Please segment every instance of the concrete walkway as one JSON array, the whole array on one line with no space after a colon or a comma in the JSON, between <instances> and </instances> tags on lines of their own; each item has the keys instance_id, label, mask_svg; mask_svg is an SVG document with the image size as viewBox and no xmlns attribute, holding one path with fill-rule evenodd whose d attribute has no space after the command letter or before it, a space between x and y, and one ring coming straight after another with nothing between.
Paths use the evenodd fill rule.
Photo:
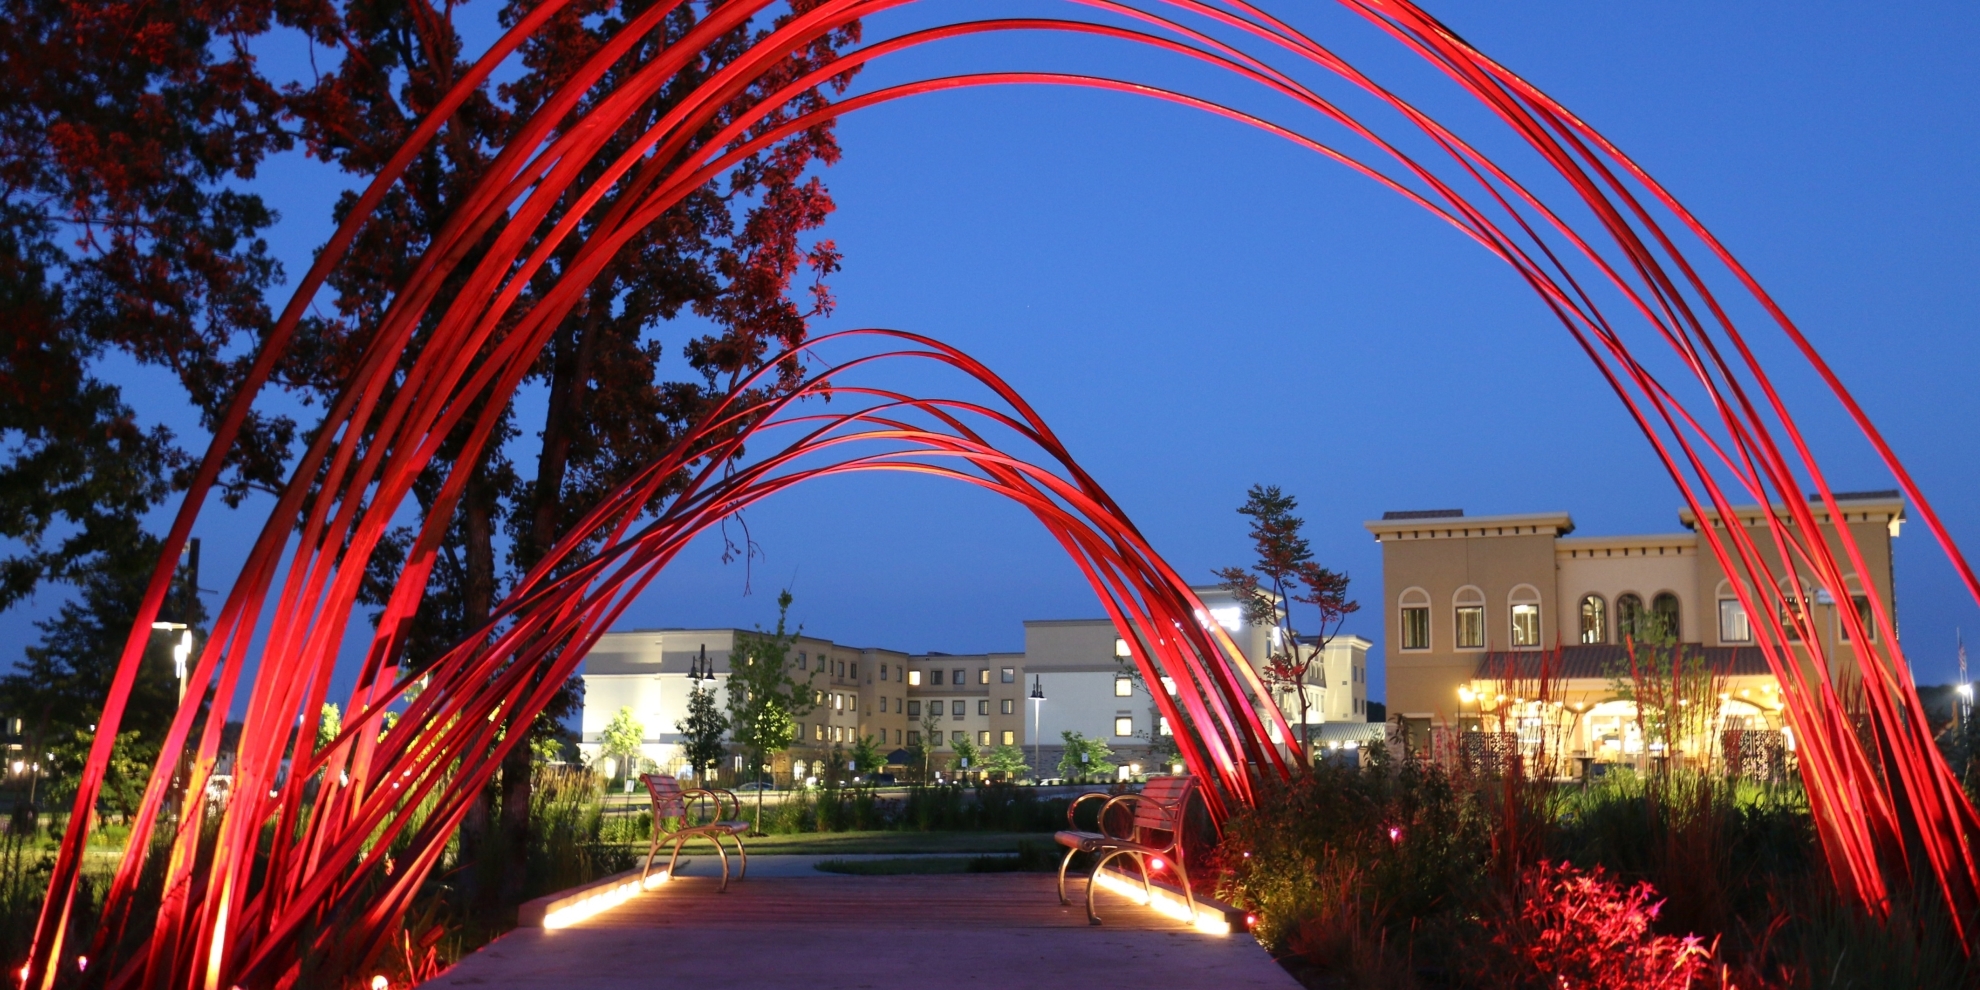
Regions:
<instances>
[{"instance_id":1,"label":"concrete walkway","mask_svg":"<svg viewBox=\"0 0 1980 990\"><path fill-rule=\"evenodd\" d=\"M1018 873L863 877L823 874L771 876L771 862L721 895L702 868L715 864L700 856L693 870L643 895L565 929L516 929L466 958L427 987L512 990L789 987L807 990L926 990L931 986L1059 990L1102 990L1109 987L1297 990L1298 984L1247 935L1208 936L1104 890L1096 901L1105 925L1090 928L1080 902L1085 882L1067 882L1074 907L1059 906L1050 874Z\"/></svg>"}]
</instances>

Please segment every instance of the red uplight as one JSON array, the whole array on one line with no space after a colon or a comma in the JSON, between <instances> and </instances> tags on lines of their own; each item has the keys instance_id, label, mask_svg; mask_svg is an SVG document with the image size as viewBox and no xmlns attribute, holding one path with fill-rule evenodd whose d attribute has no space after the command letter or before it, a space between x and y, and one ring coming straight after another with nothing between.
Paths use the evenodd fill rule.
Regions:
<instances>
[{"instance_id":1,"label":"red uplight","mask_svg":"<svg viewBox=\"0 0 1980 990\"><path fill-rule=\"evenodd\" d=\"M1164 868L1164 862L1158 857L1151 860L1151 868L1158 871Z\"/></svg>"}]
</instances>

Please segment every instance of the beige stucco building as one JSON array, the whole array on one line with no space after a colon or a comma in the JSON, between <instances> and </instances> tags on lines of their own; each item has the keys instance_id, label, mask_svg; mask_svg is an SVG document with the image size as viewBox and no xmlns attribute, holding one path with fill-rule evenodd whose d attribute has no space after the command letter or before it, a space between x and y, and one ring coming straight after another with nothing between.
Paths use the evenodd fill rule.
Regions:
<instances>
[{"instance_id":1,"label":"beige stucco building","mask_svg":"<svg viewBox=\"0 0 1980 990\"><path fill-rule=\"evenodd\" d=\"M1577 723L1573 747L1599 759L1605 741L1626 748L1634 731L1618 698L1618 669L1626 669L1625 631L1639 643L1653 627L1668 631L1687 657L1702 658L1721 681L1725 718L1750 728L1780 728L1778 689L1726 574L1697 531L1700 524L1721 527L1729 521L1680 512L1681 532L1620 536L1581 536L1566 512L1467 517L1459 510L1393 512L1364 525L1381 544L1389 712L1419 726L1473 724L1502 702L1498 685L1536 676L1543 663L1561 683L1556 698ZM1866 582L1896 614L1890 549L1903 521L1903 505L1896 492L1839 493L1837 520L1817 502L1810 509L1833 545L1837 523L1847 527L1862 552L1866 574L1850 574L1846 589L1825 589L1802 570L1804 607L1838 676L1854 664L1838 610L1849 606L1867 616ZM1760 506L1738 508L1730 523L1747 528L1768 567L1787 582Z\"/></svg>"}]
</instances>

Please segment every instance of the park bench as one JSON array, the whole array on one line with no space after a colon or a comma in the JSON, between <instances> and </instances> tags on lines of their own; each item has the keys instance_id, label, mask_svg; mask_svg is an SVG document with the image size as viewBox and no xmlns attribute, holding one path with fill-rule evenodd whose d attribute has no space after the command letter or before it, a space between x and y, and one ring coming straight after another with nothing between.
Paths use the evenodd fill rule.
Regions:
<instances>
[{"instance_id":1,"label":"park bench","mask_svg":"<svg viewBox=\"0 0 1980 990\"><path fill-rule=\"evenodd\" d=\"M1074 854L1085 853L1097 856L1088 879L1086 905L1089 924L1102 924L1094 908L1094 883L1110 860L1124 856L1133 858L1139 866L1145 895L1154 898L1150 885L1151 863L1171 865L1193 919L1197 910L1184 863L1182 836L1188 802L1195 792L1195 778L1187 775L1149 777L1139 793L1091 792L1078 796L1067 809L1068 829L1056 833L1055 840L1068 849L1058 873L1058 893L1062 905L1070 905L1065 892L1065 874ZM1074 817L1080 805L1089 800L1103 800L1096 823L1097 831L1079 831ZM1110 813L1119 805L1133 814L1125 835L1117 835L1109 830Z\"/></svg>"},{"instance_id":2,"label":"park bench","mask_svg":"<svg viewBox=\"0 0 1980 990\"><path fill-rule=\"evenodd\" d=\"M749 822L741 820L739 800L733 792L723 789L695 788L683 789L675 777L663 774L642 774L640 778L647 788L652 804L653 823L652 840L642 873L641 882L644 887L657 851L663 841L673 840L673 849L667 870L668 877L673 876L682 845L690 839L705 838L714 843L721 858L723 880L718 892L726 892L729 880L728 856L721 839L725 834L734 842L741 858L737 879L747 878L747 853L741 837L752 829ZM688 813L705 800L712 806L711 820L697 823ZM723 798L728 801L733 817L723 820L721 814ZM664 830L664 824L670 820L677 820L680 824L672 830Z\"/></svg>"}]
</instances>

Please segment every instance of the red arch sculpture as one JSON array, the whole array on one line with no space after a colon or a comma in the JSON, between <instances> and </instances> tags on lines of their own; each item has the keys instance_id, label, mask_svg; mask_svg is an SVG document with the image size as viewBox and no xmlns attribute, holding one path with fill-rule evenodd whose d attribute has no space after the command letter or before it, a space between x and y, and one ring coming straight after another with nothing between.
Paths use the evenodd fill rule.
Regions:
<instances>
[{"instance_id":1,"label":"red arch sculpture","mask_svg":"<svg viewBox=\"0 0 1980 990\"><path fill-rule=\"evenodd\" d=\"M1728 515L1735 497L1777 506L1763 534L1702 527L1783 686L1824 851L1839 887L1879 911L1898 879L1926 870L1958 914L1980 905L1980 867L1964 836L1980 824L1930 740L1886 604L1866 581L1877 638L1844 609L1851 643L1877 645L1842 659L1868 706L1868 747L1831 679L1817 637L1800 628L1801 663L1783 621L1781 579L1838 589L1865 564L1845 527L1830 544L1801 493L1812 488L1831 517L1840 513L1807 443L1755 356L1748 334L1779 332L1828 386L1873 445L1977 599L1980 585L1927 501L1831 369L1751 275L1661 186L1583 121L1404 0L1341 0L1342 6L1442 73L1542 163L1529 182L1302 32L1241 0L1067 0L1080 17L957 21L876 41L792 82L697 142L747 87L826 31L915 0L822 0L803 4L745 54L707 79L598 178L580 178L630 108L675 77L707 43L766 9L770 0L732 0L610 93L590 92L609 66L680 0L641 13L539 110L436 239L371 341L363 367L300 462L215 623L163 752L196 754L154 934L139 957L91 956L115 983L214 988L290 984L304 955L332 952L356 968L388 943L396 910L434 863L461 809L443 802L421 815L412 800L452 770L461 790L486 777L503 748L492 716L538 711L555 679L698 527L808 477L853 470L912 470L962 479L1024 503L1086 571L1147 673L1173 675L1181 688L1169 712L1193 770L1217 781L1218 808L1240 805L1298 759L1270 744L1266 718L1279 719L1226 638L1195 623L1188 591L1022 402L985 370L935 342L905 336L907 355L945 361L990 387L1005 407L911 398L876 388L832 389L863 403L855 412L812 417L785 402L721 409L668 459L604 502L503 604L495 626L431 668L432 683L380 740L376 720L401 689L389 672L465 476L448 477L359 672L344 736L286 777L281 756L324 698L365 561L415 478L455 426L470 427L470 463L505 402L545 339L619 245L690 191L794 131L892 99L980 85L1038 84L1089 87L1172 101L1273 133L1349 167L1422 206L1508 264L1582 348L1630 412L1694 513ZM1346 139L1340 145L1212 101L1131 81L1035 71L923 78L797 113L789 101L851 66L967 34L1068 31L1145 46L1218 67L1287 100ZM106 705L77 799L77 823L93 805L148 629L226 450L309 302L382 196L460 103L564 3L552 0L534 10L478 62L362 196L297 290L224 422L174 523ZM85 828L66 833L22 985L52 987L78 951L65 940ZM218 842L201 846L199 796L219 748L220 719L194 729L200 699L224 710L246 699L235 799L220 813ZM112 946L130 909L151 826L172 782L172 756L156 767L97 942ZM615 182L626 190L555 284L526 314L511 310L522 287ZM806 430L784 453L721 474L722 456L758 430ZM1625 340L1625 326L1666 347L1694 401L1683 404ZM636 527L642 490L699 463L695 481L654 523ZM393 377L445 278L465 280L403 377ZM1381 121L1346 113L1301 76L1313 74L1378 102ZM1045 454L1038 463L1010 455L984 438L994 426ZM384 843L415 824L405 861L385 871ZM494 247L470 269L460 259L500 219ZM304 784L318 772L343 784L311 800ZM569 192L580 204L549 226L551 203ZM588 94L583 126L557 128ZM575 558L580 540L602 534L603 550ZM269 630L257 660L249 639L264 620ZM1792 565L1775 575L1762 549ZM1735 321L1735 304L1763 315Z\"/></svg>"}]
</instances>

